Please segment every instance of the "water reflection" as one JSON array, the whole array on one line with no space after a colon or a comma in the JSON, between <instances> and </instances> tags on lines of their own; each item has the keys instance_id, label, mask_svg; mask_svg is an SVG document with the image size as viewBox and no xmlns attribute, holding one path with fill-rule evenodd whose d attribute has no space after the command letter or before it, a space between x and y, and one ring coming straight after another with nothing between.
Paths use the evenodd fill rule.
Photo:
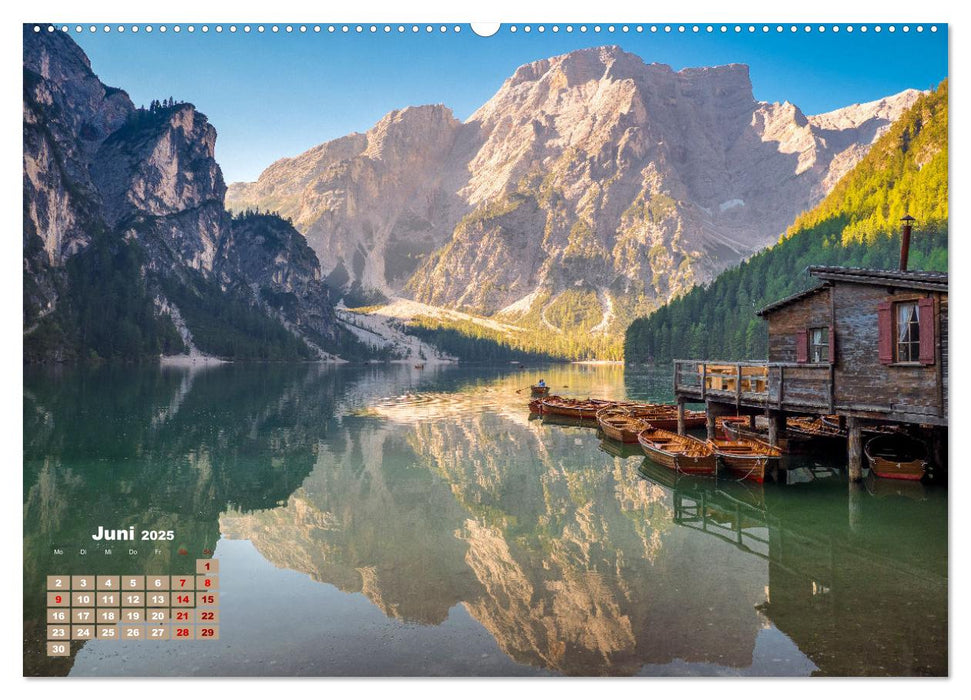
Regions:
<instances>
[{"instance_id":1,"label":"water reflection","mask_svg":"<svg viewBox=\"0 0 971 700\"><path fill-rule=\"evenodd\" d=\"M763 486L730 481L667 476L674 501L674 523L732 546L768 564L767 600L758 606L776 627L788 635L825 675L947 675L947 531L942 491L922 486L919 490L868 483L868 494L862 486L851 488L829 467L812 463L793 467L817 475L815 479L803 480L798 487ZM647 462L640 472L650 481L666 478Z\"/></svg>"},{"instance_id":2,"label":"water reflection","mask_svg":"<svg viewBox=\"0 0 971 700\"><path fill-rule=\"evenodd\" d=\"M44 575L56 571L161 571L182 565L173 548L123 559L77 553L96 523L178 529L180 546L192 551L247 539L267 562L348 594L362 595L390 621L453 635L459 608L519 667L451 658L374 660L367 673L557 673L575 675L658 673L883 674L946 673L946 504L940 491L915 500L872 488L850 497L838 468L815 460L793 466L793 486L760 486L702 479L678 479L634 453L600 441L594 430L527 420L525 388L541 373L556 392L577 396L670 399L670 373L626 374L620 368L563 366L535 370L395 367L335 368L304 366L217 367L201 372L119 369L38 374L25 378L25 668L34 674L77 673L137 673L124 664L144 651L98 656L100 642L86 643L94 653L55 661L42 656ZM194 657L210 659L208 674L234 668L227 655L261 654L260 663L240 672L267 674L280 659L279 673L344 674L360 668L333 650L352 640L367 647L365 619L356 613L337 626L291 629L292 635L312 640L310 656L294 657L287 643L256 649L254 638L275 638L245 616L224 621L222 641L193 650ZM228 600L246 594L245 574L223 578ZM478 638L472 627L462 627L465 641Z\"/></svg>"}]
</instances>

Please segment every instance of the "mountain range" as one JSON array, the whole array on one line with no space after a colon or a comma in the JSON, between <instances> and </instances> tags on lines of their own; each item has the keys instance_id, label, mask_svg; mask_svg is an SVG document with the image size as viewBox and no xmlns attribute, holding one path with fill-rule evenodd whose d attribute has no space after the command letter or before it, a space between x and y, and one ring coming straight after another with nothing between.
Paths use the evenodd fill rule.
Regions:
<instances>
[{"instance_id":1,"label":"mountain range","mask_svg":"<svg viewBox=\"0 0 971 700\"><path fill-rule=\"evenodd\" d=\"M443 104L411 107L389 113L367 132L351 134L271 164L255 182L230 184L226 201L231 210L268 209L290 218L316 252L331 286L342 291L349 305L405 296L430 305L475 314L554 335L608 335L622 333L629 322L777 240L798 214L815 206L866 153L872 142L922 94L915 90L809 117L795 105L756 101L747 66L737 64L675 71L612 46L580 50L521 66L483 106L462 123Z\"/></svg>"},{"instance_id":2,"label":"mountain range","mask_svg":"<svg viewBox=\"0 0 971 700\"><path fill-rule=\"evenodd\" d=\"M744 64L674 71L608 45L524 64L464 123L443 105L410 106L387 115L367 132L350 134L269 166L256 182L226 185L214 156L216 130L195 106L169 98L136 108L125 91L102 84L81 49L63 32L24 27L24 356L26 361L156 357L160 355L213 356L230 359L323 359L394 354L395 348L368 348L383 322L401 337L400 317L355 325L354 314L334 307L391 301L426 320L426 341L480 331L561 357L590 357L618 344L629 323L777 240L797 216L817 204L921 93L914 90L821 115L805 116L795 105L757 102Z\"/></svg>"}]
</instances>

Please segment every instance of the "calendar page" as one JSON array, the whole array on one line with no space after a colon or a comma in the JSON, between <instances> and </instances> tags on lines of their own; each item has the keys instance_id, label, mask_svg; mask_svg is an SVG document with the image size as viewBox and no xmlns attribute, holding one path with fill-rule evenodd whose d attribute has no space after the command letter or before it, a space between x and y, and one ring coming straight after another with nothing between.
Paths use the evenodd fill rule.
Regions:
<instances>
[{"instance_id":1,"label":"calendar page","mask_svg":"<svg viewBox=\"0 0 971 700\"><path fill-rule=\"evenodd\" d=\"M948 24L921 20L922 8L868 22L651 22L646 5L628 22L129 22L86 19L82 5L61 19L23 23L23 675L31 677L321 677L948 676Z\"/></svg>"}]
</instances>

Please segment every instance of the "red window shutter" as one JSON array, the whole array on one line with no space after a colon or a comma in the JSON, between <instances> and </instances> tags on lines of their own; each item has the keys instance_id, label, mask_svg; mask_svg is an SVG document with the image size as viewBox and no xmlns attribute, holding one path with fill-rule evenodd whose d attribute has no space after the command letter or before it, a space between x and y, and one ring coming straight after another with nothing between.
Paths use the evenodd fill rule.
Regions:
<instances>
[{"instance_id":1,"label":"red window shutter","mask_svg":"<svg viewBox=\"0 0 971 700\"><path fill-rule=\"evenodd\" d=\"M836 342L835 327L831 324L828 328L829 342L829 346L828 350L829 354L829 363L834 364L836 361Z\"/></svg>"},{"instance_id":2,"label":"red window shutter","mask_svg":"<svg viewBox=\"0 0 971 700\"><path fill-rule=\"evenodd\" d=\"M890 302L883 302L878 305L878 328L879 338L878 342L879 360L882 364L893 364L893 330L892 307Z\"/></svg>"},{"instance_id":3,"label":"red window shutter","mask_svg":"<svg viewBox=\"0 0 971 700\"><path fill-rule=\"evenodd\" d=\"M808 362L808 330L797 331L795 335L796 357L796 362L800 363L804 363Z\"/></svg>"},{"instance_id":4,"label":"red window shutter","mask_svg":"<svg viewBox=\"0 0 971 700\"><path fill-rule=\"evenodd\" d=\"M918 303L919 337L919 360L921 364L929 365L935 363L935 352L936 348L934 306L934 299L929 297L920 299Z\"/></svg>"}]
</instances>

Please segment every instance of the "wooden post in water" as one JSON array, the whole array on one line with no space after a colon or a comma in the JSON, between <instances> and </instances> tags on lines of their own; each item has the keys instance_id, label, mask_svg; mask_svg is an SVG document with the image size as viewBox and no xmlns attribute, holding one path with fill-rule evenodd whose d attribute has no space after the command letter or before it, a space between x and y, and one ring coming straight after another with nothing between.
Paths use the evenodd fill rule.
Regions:
<instances>
[{"instance_id":1,"label":"wooden post in water","mask_svg":"<svg viewBox=\"0 0 971 700\"><path fill-rule=\"evenodd\" d=\"M707 438L712 441L716 436L716 419L719 414L720 416L720 411L715 407L718 405L710 401L706 402L706 420Z\"/></svg>"},{"instance_id":2,"label":"wooden post in water","mask_svg":"<svg viewBox=\"0 0 971 700\"><path fill-rule=\"evenodd\" d=\"M680 435L685 435L685 403L684 398L678 397L677 402L677 433Z\"/></svg>"},{"instance_id":3,"label":"wooden post in water","mask_svg":"<svg viewBox=\"0 0 971 700\"><path fill-rule=\"evenodd\" d=\"M848 474L850 482L858 482L862 480L862 463L863 459L862 442L862 432L859 418L852 417L847 417L848 443Z\"/></svg>"},{"instance_id":4,"label":"wooden post in water","mask_svg":"<svg viewBox=\"0 0 971 700\"><path fill-rule=\"evenodd\" d=\"M768 436L769 444L777 447L779 444L779 440L784 430L784 414L776 411L769 411L769 417Z\"/></svg>"},{"instance_id":5,"label":"wooden post in water","mask_svg":"<svg viewBox=\"0 0 971 700\"><path fill-rule=\"evenodd\" d=\"M934 426L931 432L931 447L930 451L931 471L935 480L943 480L947 478L948 457L947 452L947 440L948 428L940 426Z\"/></svg>"}]
</instances>

